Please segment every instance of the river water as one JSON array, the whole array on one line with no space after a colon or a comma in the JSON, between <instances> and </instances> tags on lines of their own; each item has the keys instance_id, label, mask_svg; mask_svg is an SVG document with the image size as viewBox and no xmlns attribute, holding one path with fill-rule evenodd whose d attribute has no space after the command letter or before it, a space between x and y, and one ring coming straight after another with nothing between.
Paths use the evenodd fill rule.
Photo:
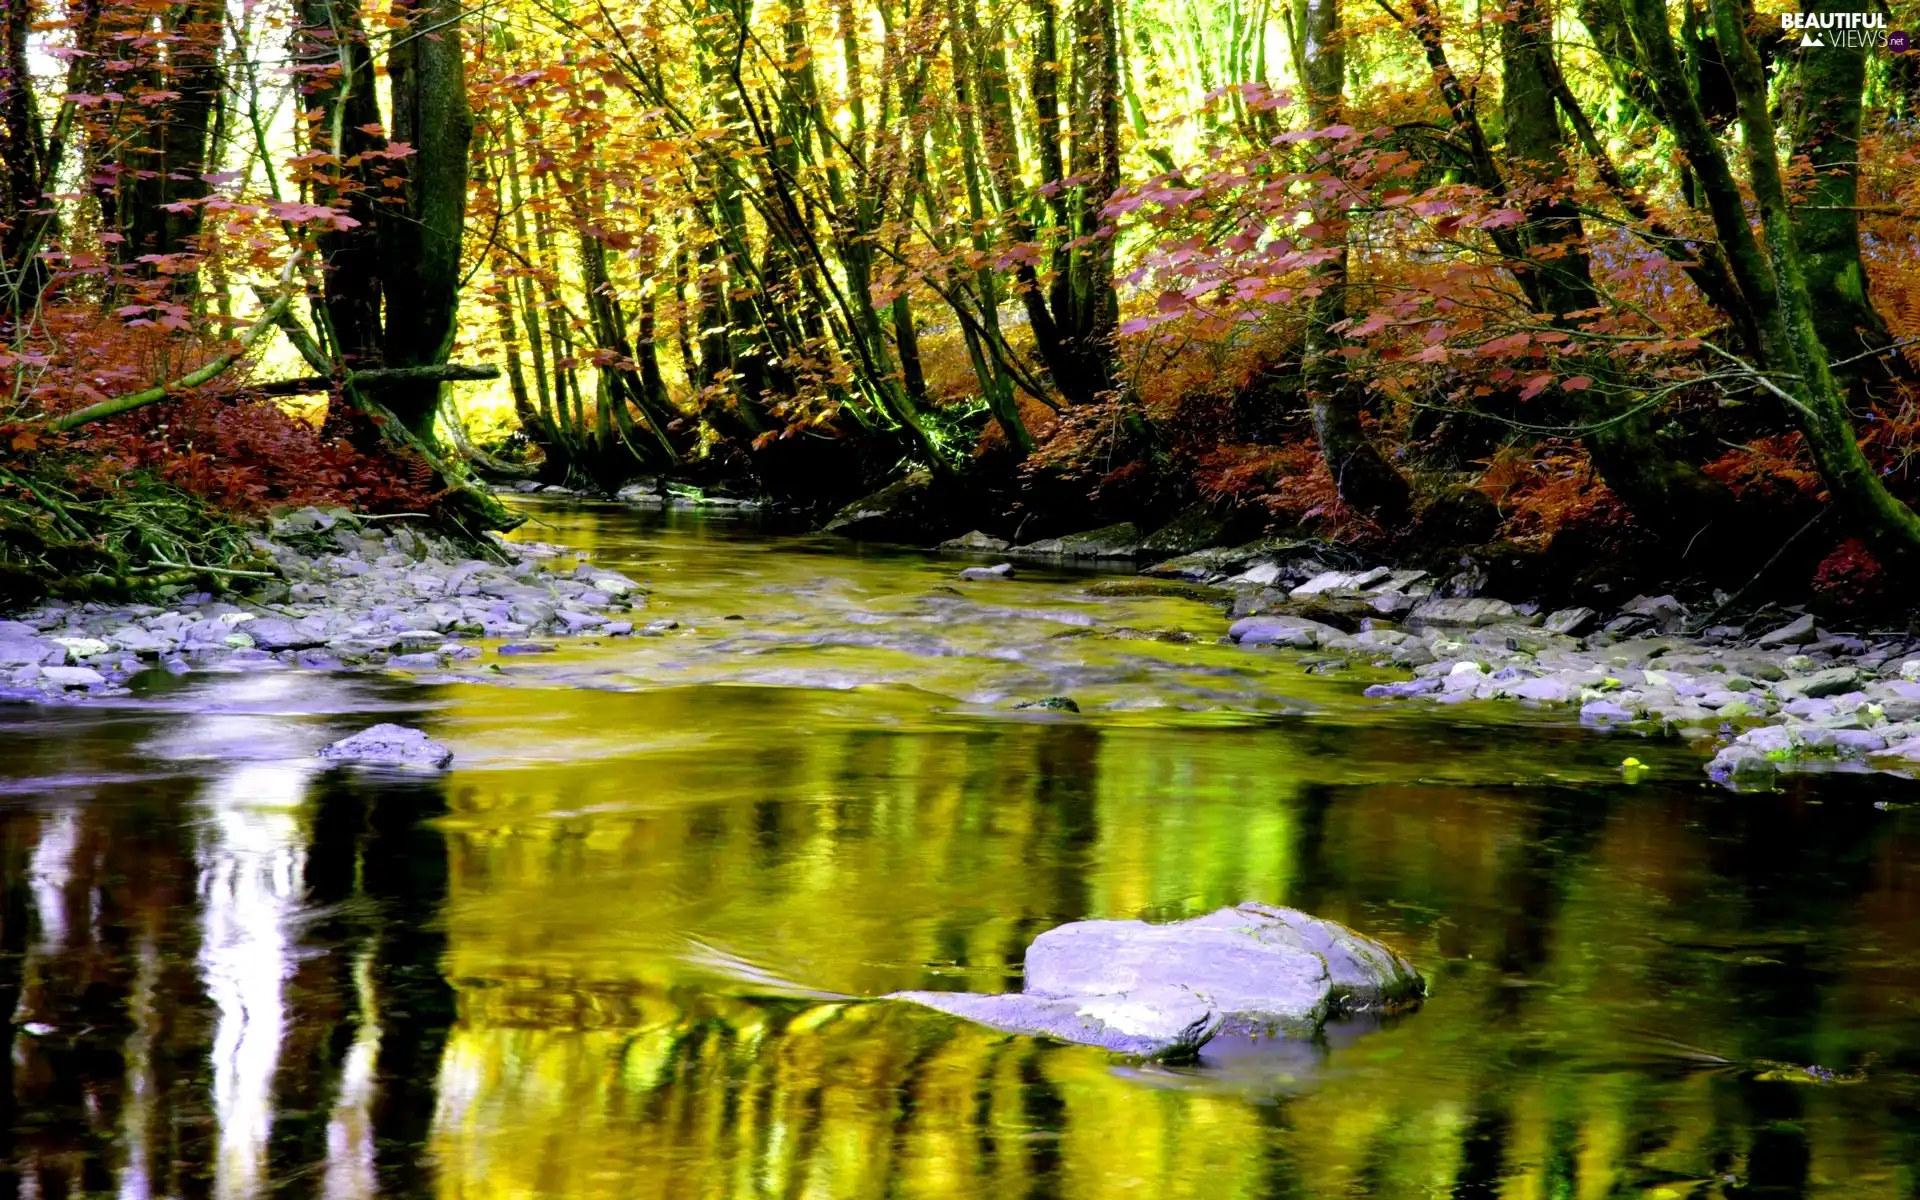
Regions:
<instances>
[{"instance_id":1,"label":"river water","mask_svg":"<svg viewBox=\"0 0 1920 1200\"><path fill-rule=\"evenodd\" d=\"M651 616L682 623L665 637L582 644L468 679L250 671L155 681L113 707L0 712L0 1038L0 1196L632 1197L1911 1197L1920 1194L1920 795L1877 775L1798 780L1783 792L1734 796L1705 782L1699 751L1507 710L1436 714L1362 700L1365 672L1311 675L1291 656L1219 646L1219 613L1188 600L1090 597L1085 575L957 585L952 562L605 506L547 506L526 535L586 549L652 589ZM1017 989L1023 945L1046 927L1082 917L1178 917L1249 899L1296 905L1378 936L1410 956L1432 982L1425 1006L1382 1027L1331 1026L1324 1041L1185 1067L1146 1067L859 998L905 988ZM442 779L386 780L315 770L314 748L379 718L419 723L459 756ZM1012 706L1069 695L1081 714Z\"/></svg>"}]
</instances>

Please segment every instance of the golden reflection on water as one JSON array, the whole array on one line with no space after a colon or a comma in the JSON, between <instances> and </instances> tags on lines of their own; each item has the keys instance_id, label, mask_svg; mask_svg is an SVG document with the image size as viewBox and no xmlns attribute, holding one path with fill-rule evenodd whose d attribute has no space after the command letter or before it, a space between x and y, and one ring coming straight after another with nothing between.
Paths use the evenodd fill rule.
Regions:
<instances>
[{"instance_id":1,"label":"golden reflection on water","mask_svg":"<svg viewBox=\"0 0 1920 1200\"><path fill-rule=\"evenodd\" d=\"M1432 719L1360 701L1357 681L1306 675L1287 658L1211 645L1218 615L1182 600L1095 601L1064 575L946 596L953 564L770 542L556 510L554 537L591 548L655 589L650 615L682 620L672 637L590 645L508 669L510 687L267 674L214 677L130 715L17 726L0 780L31 804L5 811L0 1001L16 996L11 1116L0 1122L0 1195L485 1198L1032 1197L1897 1197L1920 1188L1920 1026L1920 840L1907 814L1870 808L1887 786L1863 780L1782 795L1732 796L1702 785L1691 749L1635 743L1654 773L1636 787L1618 776L1619 745L1542 720ZM1022 950L1041 929L1088 916L1177 917L1248 899L1295 904L1382 937L1413 957L1434 984L1425 1007L1393 1022L1171 1069L1001 1034L869 998L904 987L1018 988ZM312 748L389 710L429 728L459 755L446 780L402 783L310 771ZM1752 1070L1695 1071L1647 1048L1664 1037L1728 1056L1868 1069L1857 1085L1760 1081ZM1011 701L1057 693L1082 700L1083 715L1014 713ZM1109 636L1120 628L1196 634L1198 642Z\"/></svg>"}]
</instances>

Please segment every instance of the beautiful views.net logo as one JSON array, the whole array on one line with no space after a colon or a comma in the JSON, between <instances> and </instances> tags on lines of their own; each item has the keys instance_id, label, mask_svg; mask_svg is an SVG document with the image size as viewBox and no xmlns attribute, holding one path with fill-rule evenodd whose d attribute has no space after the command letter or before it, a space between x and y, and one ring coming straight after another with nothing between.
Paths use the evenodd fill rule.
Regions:
<instances>
[{"instance_id":1,"label":"beautiful views.net logo","mask_svg":"<svg viewBox=\"0 0 1920 1200\"><path fill-rule=\"evenodd\" d=\"M1888 31L1886 13L1816 12L1788 12L1780 15L1783 30L1800 33L1800 47L1818 48L1833 47L1860 49L1884 47L1897 53L1908 49L1908 37L1904 31Z\"/></svg>"}]
</instances>

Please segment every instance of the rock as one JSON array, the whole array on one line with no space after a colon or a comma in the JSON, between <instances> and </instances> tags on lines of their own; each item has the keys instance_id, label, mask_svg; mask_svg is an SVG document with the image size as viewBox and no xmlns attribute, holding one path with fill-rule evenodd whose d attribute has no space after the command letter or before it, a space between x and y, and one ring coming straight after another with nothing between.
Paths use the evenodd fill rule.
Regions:
<instances>
[{"instance_id":1,"label":"rock","mask_svg":"<svg viewBox=\"0 0 1920 1200\"><path fill-rule=\"evenodd\" d=\"M936 549L948 552L1000 553L1010 548L1010 543L976 530L961 536L940 543Z\"/></svg>"},{"instance_id":2,"label":"rock","mask_svg":"<svg viewBox=\"0 0 1920 1200\"><path fill-rule=\"evenodd\" d=\"M1505 686L1502 690L1515 697L1545 704L1567 703L1574 698L1575 690L1572 685L1559 679L1547 677L1522 680Z\"/></svg>"},{"instance_id":3,"label":"rock","mask_svg":"<svg viewBox=\"0 0 1920 1200\"><path fill-rule=\"evenodd\" d=\"M47 666L40 669L40 678L48 682L63 688L88 688L106 685L107 680L100 672L88 667Z\"/></svg>"},{"instance_id":4,"label":"rock","mask_svg":"<svg viewBox=\"0 0 1920 1200\"><path fill-rule=\"evenodd\" d=\"M1583 704L1580 711L1580 719L1583 724L1604 725L1627 723L1636 719L1634 712L1615 701L1603 699L1595 699Z\"/></svg>"},{"instance_id":5,"label":"rock","mask_svg":"<svg viewBox=\"0 0 1920 1200\"><path fill-rule=\"evenodd\" d=\"M1597 616L1593 609L1582 607L1574 607L1555 611L1547 616L1541 625L1546 631L1571 636L1581 636L1591 628Z\"/></svg>"},{"instance_id":6,"label":"rock","mask_svg":"<svg viewBox=\"0 0 1920 1200\"><path fill-rule=\"evenodd\" d=\"M930 471L916 471L842 508L824 527L824 532L855 538L911 540L917 535L923 536L929 522L934 480Z\"/></svg>"},{"instance_id":7,"label":"rock","mask_svg":"<svg viewBox=\"0 0 1920 1200\"><path fill-rule=\"evenodd\" d=\"M249 623L247 629L254 645L270 651L306 649L324 645L326 641L323 630L318 631L304 622L298 624L279 618L261 618Z\"/></svg>"},{"instance_id":8,"label":"rock","mask_svg":"<svg viewBox=\"0 0 1920 1200\"><path fill-rule=\"evenodd\" d=\"M65 648L68 662L75 662L109 653L112 648L106 640L90 637L55 637L48 640Z\"/></svg>"},{"instance_id":9,"label":"rock","mask_svg":"<svg viewBox=\"0 0 1920 1200\"><path fill-rule=\"evenodd\" d=\"M1763 785L1771 783L1778 771L1778 764L1758 749L1736 743L1720 750L1706 766L1707 773L1717 781L1732 784Z\"/></svg>"},{"instance_id":10,"label":"rock","mask_svg":"<svg viewBox=\"0 0 1920 1200\"><path fill-rule=\"evenodd\" d=\"M1014 710L1031 710L1079 713L1080 709L1077 702L1067 697L1055 696L1037 700L1020 702L1013 705Z\"/></svg>"},{"instance_id":11,"label":"rock","mask_svg":"<svg viewBox=\"0 0 1920 1200\"><path fill-rule=\"evenodd\" d=\"M1276 583L1283 574L1282 568L1276 563L1270 562L1255 563L1246 570L1232 578L1229 582L1259 586L1266 586Z\"/></svg>"},{"instance_id":12,"label":"rock","mask_svg":"<svg viewBox=\"0 0 1920 1200\"><path fill-rule=\"evenodd\" d=\"M1365 689L1363 694L1368 697L1404 698L1431 694L1441 690L1443 683L1438 676L1384 684L1371 685Z\"/></svg>"},{"instance_id":13,"label":"rock","mask_svg":"<svg viewBox=\"0 0 1920 1200\"><path fill-rule=\"evenodd\" d=\"M647 622L641 629L642 636L655 637L663 636L668 632L679 627L677 620L666 619Z\"/></svg>"},{"instance_id":14,"label":"rock","mask_svg":"<svg viewBox=\"0 0 1920 1200\"><path fill-rule=\"evenodd\" d=\"M1252 616L1236 622L1228 629L1228 637L1237 644L1249 646L1266 645L1279 645L1297 648L1311 648L1319 644L1321 639L1339 636L1341 631L1331 626L1304 618L1283 616Z\"/></svg>"},{"instance_id":15,"label":"rock","mask_svg":"<svg viewBox=\"0 0 1920 1200\"><path fill-rule=\"evenodd\" d=\"M17 637L0 638L0 668L7 668L65 662L66 649L50 641L32 637Z\"/></svg>"},{"instance_id":16,"label":"rock","mask_svg":"<svg viewBox=\"0 0 1920 1200\"><path fill-rule=\"evenodd\" d=\"M1143 989L1126 995L1097 997L1086 1000L1056 999L1020 993L992 994L911 991L895 993L887 998L911 1002L999 1030L1086 1045L1141 1059L1183 1060L1190 1058L1221 1029L1224 1017L1206 1003L1179 989Z\"/></svg>"},{"instance_id":17,"label":"rock","mask_svg":"<svg viewBox=\"0 0 1920 1200\"><path fill-rule=\"evenodd\" d=\"M1192 600L1203 603L1225 604L1234 597L1229 589L1175 579L1138 577L1098 580L1085 589L1091 595L1109 597L1167 597Z\"/></svg>"},{"instance_id":18,"label":"rock","mask_svg":"<svg viewBox=\"0 0 1920 1200\"><path fill-rule=\"evenodd\" d=\"M1001 1029L1095 1046L1145 1058L1189 1058L1218 1033L1241 1037L1311 1036L1335 1013L1396 1008L1416 1002L1425 992L1424 982L1408 962L1388 948L1339 925L1295 911L1250 902L1193 919L1157 925L1139 921L1099 920L1070 923L1042 933L1027 950L1023 992L996 996L940 992L902 992L889 997L917 1003Z\"/></svg>"},{"instance_id":19,"label":"rock","mask_svg":"<svg viewBox=\"0 0 1920 1200\"><path fill-rule=\"evenodd\" d=\"M497 655L510 656L548 654L557 652L557 646L550 643L542 643L524 642L522 643L510 643L499 646L496 651Z\"/></svg>"},{"instance_id":20,"label":"rock","mask_svg":"<svg viewBox=\"0 0 1920 1200\"><path fill-rule=\"evenodd\" d=\"M643 591L638 583L619 573L598 568L592 568L586 578L593 588L612 597L624 597Z\"/></svg>"},{"instance_id":21,"label":"rock","mask_svg":"<svg viewBox=\"0 0 1920 1200\"><path fill-rule=\"evenodd\" d=\"M1008 563L1001 563L991 567L968 567L959 572L959 578L968 581L995 581L1009 578L1012 574L1012 565Z\"/></svg>"},{"instance_id":22,"label":"rock","mask_svg":"<svg viewBox=\"0 0 1920 1200\"><path fill-rule=\"evenodd\" d=\"M1685 621L1686 610L1673 595L1649 596L1637 596L1622 606L1621 612L1626 615L1638 616L1647 619L1663 634L1671 635L1679 632Z\"/></svg>"},{"instance_id":23,"label":"rock","mask_svg":"<svg viewBox=\"0 0 1920 1200\"><path fill-rule=\"evenodd\" d=\"M1481 598L1439 598L1428 600L1413 609L1408 618L1412 624L1439 627L1473 627L1504 622L1524 622L1512 605L1502 600Z\"/></svg>"},{"instance_id":24,"label":"rock","mask_svg":"<svg viewBox=\"0 0 1920 1200\"><path fill-rule=\"evenodd\" d=\"M1774 693L1782 698L1797 697L1817 699L1843 694L1854 689L1860 681L1860 672L1852 667L1836 667L1817 672L1805 677L1775 684Z\"/></svg>"},{"instance_id":25,"label":"rock","mask_svg":"<svg viewBox=\"0 0 1920 1200\"><path fill-rule=\"evenodd\" d=\"M578 634L588 630L597 630L608 624L608 618L597 614L562 609L555 615L568 634Z\"/></svg>"},{"instance_id":26,"label":"rock","mask_svg":"<svg viewBox=\"0 0 1920 1200\"><path fill-rule=\"evenodd\" d=\"M1318 573L1306 582L1291 590L1289 596L1296 599L1314 596L1330 591L1362 591L1394 574L1388 568L1379 567L1370 570L1358 572L1327 571Z\"/></svg>"},{"instance_id":27,"label":"rock","mask_svg":"<svg viewBox=\"0 0 1920 1200\"><path fill-rule=\"evenodd\" d=\"M322 748L317 755L331 762L416 769L443 769L452 761L453 755L449 748L430 739L420 730L384 722Z\"/></svg>"},{"instance_id":28,"label":"rock","mask_svg":"<svg viewBox=\"0 0 1920 1200\"><path fill-rule=\"evenodd\" d=\"M1132 523L1121 523L1065 537L1044 540L1015 548L1010 552L1018 557L1037 558L1092 559L1128 559L1136 556L1140 548L1140 533Z\"/></svg>"},{"instance_id":29,"label":"rock","mask_svg":"<svg viewBox=\"0 0 1920 1200\"><path fill-rule=\"evenodd\" d=\"M1195 504L1183 511L1170 522L1147 536L1141 545L1142 553L1156 558L1172 555L1184 555L1224 541L1229 529L1229 520L1217 514L1211 505Z\"/></svg>"},{"instance_id":30,"label":"rock","mask_svg":"<svg viewBox=\"0 0 1920 1200\"><path fill-rule=\"evenodd\" d=\"M1789 645L1805 645L1813 642L1817 637L1813 615L1809 614L1800 617L1790 623L1760 636L1754 643L1756 647L1777 647Z\"/></svg>"}]
</instances>

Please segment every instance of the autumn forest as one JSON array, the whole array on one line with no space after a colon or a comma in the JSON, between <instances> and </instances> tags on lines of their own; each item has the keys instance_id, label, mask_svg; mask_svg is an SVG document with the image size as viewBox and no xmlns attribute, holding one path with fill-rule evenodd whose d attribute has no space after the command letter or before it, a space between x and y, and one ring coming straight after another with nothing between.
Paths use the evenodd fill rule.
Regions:
<instances>
[{"instance_id":1,"label":"autumn forest","mask_svg":"<svg viewBox=\"0 0 1920 1200\"><path fill-rule=\"evenodd\" d=\"M894 540L1202 518L1252 532L1293 530L1408 557L1496 545L1488 560L1575 590L1594 570L1799 593L1871 608L1920 556L1914 455L1920 324L1914 191L1920 71L1895 10L1758 11L1741 0L1474 0L913 0L420 3L20 0L7 4L0 90L5 289L0 352L0 585L107 591L247 566L233 517L288 503L433 513L469 535L515 522L487 485L526 479L607 494L640 477L759 497L816 518L887 484L913 493Z\"/></svg>"}]
</instances>

